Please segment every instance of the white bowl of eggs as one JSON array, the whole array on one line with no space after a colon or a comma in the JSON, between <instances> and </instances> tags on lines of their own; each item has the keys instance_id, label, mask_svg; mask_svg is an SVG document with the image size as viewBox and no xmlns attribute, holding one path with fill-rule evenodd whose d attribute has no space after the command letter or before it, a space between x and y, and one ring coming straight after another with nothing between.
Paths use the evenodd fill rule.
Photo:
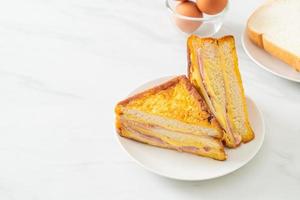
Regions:
<instances>
[{"instance_id":1,"label":"white bowl of eggs","mask_svg":"<svg viewBox=\"0 0 300 200\"><path fill-rule=\"evenodd\" d=\"M228 10L228 0L194 0L196 1L188 0L165 0L166 7L170 11L172 20L180 31L189 34L193 33L203 37L211 36L217 33L220 29L223 23L224 17Z\"/></svg>"}]
</instances>

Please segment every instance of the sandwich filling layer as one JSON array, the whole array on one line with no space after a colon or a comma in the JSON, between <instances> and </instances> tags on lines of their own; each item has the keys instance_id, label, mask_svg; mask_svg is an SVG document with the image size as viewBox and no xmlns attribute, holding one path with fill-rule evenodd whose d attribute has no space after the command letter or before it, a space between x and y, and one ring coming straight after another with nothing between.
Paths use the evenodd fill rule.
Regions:
<instances>
[{"instance_id":1,"label":"sandwich filling layer","mask_svg":"<svg viewBox=\"0 0 300 200\"><path fill-rule=\"evenodd\" d=\"M124 114L120 117L124 120L130 120L142 123L155 125L164 128L180 132L183 132L195 135L210 136L217 138L221 138L222 137L220 128L218 127L214 128L210 127L207 123L203 123L201 126L197 125L189 124L173 119L170 119L166 118L156 115L154 115L140 111L131 109L122 108L122 113Z\"/></svg>"},{"instance_id":2,"label":"sandwich filling layer","mask_svg":"<svg viewBox=\"0 0 300 200\"><path fill-rule=\"evenodd\" d=\"M199 74L202 81L199 81L203 92L202 92L205 99L212 112L217 118L227 134L227 138L224 140L231 140L226 143L232 143L238 145L241 141L241 136L233 131L231 126L230 121L226 113L227 109L227 101L225 89L225 85L222 72L222 68L217 69L204 69L202 61L202 54L199 48L197 51L197 58L199 70ZM210 67L218 68L221 64L217 58L217 52L213 52L217 49L211 49L208 52L210 59L214 61Z\"/></svg>"},{"instance_id":3,"label":"sandwich filling layer","mask_svg":"<svg viewBox=\"0 0 300 200\"><path fill-rule=\"evenodd\" d=\"M202 51L200 48L196 50L195 59L197 63L197 67L189 68L194 70L190 75L192 82L196 82L196 84L201 92L212 113L215 115L223 129L225 130L224 139L228 147L234 147L240 144L241 140L241 136L237 133L233 131L230 122L226 113L227 109L227 100L226 95L225 84L223 74L222 64L218 56L219 53L217 48L210 44L209 44L204 47L206 51Z\"/></svg>"},{"instance_id":4,"label":"sandwich filling layer","mask_svg":"<svg viewBox=\"0 0 300 200\"><path fill-rule=\"evenodd\" d=\"M225 87L227 103L227 108L226 106L227 114L227 119L231 121L231 125L232 131L242 137L243 141L246 142L252 139L254 135L250 126L248 118L248 112L246 108L245 101L245 97L241 82L240 74L237 67L237 57L234 45L228 41L219 44L221 57L222 57L224 73Z\"/></svg>"},{"instance_id":5,"label":"sandwich filling layer","mask_svg":"<svg viewBox=\"0 0 300 200\"><path fill-rule=\"evenodd\" d=\"M211 157L218 160L222 160L226 159L226 157L222 143L218 140L208 136L198 136L186 133L179 132L160 127L155 125L151 125L134 121L128 120L120 119L120 132L122 136L126 137L142 142L152 145L167 148L174 149L178 151L188 152L199 155Z\"/></svg>"}]
</instances>

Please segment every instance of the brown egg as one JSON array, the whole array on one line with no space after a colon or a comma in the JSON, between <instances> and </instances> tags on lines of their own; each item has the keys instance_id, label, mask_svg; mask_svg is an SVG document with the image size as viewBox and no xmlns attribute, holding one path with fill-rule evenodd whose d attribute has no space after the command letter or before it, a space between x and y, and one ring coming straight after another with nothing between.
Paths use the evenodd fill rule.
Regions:
<instances>
[{"instance_id":1,"label":"brown egg","mask_svg":"<svg viewBox=\"0 0 300 200\"><path fill-rule=\"evenodd\" d=\"M197 5L200 10L205 13L210 15L214 15L217 14L223 10L226 6L228 2L228 0L197 0Z\"/></svg>"},{"instance_id":2,"label":"brown egg","mask_svg":"<svg viewBox=\"0 0 300 200\"><path fill-rule=\"evenodd\" d=\"M196 3L189 1L185 2L183 2L178 4L175 9L178 14L185 16L198 18L202 17L202 13L198 8L196 4ZM190 20L180 18L175 16L175 22L176 24L183 32L190 33L194 32L201 24L203 22Z\"/></svg>"}]
</instances>

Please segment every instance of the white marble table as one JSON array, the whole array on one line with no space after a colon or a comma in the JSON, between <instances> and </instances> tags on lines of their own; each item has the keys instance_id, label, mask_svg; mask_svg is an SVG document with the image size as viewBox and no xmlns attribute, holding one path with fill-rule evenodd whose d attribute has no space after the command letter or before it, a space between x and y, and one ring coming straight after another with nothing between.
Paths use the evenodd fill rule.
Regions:
<instances>
[{"instance_id":1,"label":"white marble table","mask_svg":"<svg viewBox=\"0 0 300 200\"><path fill-rule=\"evenodd\" d=\"M126 96L129 91L145 81L168 75L186 73L186 59L185 38L176 31L170 22L162 0L132 0L128 1L114 0L26 0L11 0L0 2L0 187L0 200L84 200L117 199L135 200L146 199L278 199L299 199L300 193L300 85L276 77L262 70L247 57L242 48L240 39L247 17L263 0L246 1L232 0L227 19L219 35L234 34L237 41L240 66L246 91L257 103L263 112L266 123L266 139L261 151L248 165L229 175L213 180L201 182L181 182L159 177L146 171L135 164L119 146L115 139L113 107L116 102Z\"/></svg>"}]
</instances>

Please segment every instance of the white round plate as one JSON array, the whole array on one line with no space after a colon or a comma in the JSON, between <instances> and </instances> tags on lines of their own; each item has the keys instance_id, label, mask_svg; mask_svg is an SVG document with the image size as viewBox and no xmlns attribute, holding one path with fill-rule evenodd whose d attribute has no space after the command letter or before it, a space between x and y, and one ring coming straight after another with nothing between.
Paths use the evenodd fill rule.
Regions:
<instances>
[{"instance_id":1,"label":"white round plate","mask_svg":"<svg viewBox=\"0 0 300 200\"><path fill-rule=\"evenodd\" d=\"M205 180L222 176L230 173L240 168L251 160L256 155L263 143L265 131L263 118L261 113L253 101L247 96L247 102L250 120L251 125L255 133L255 139L247 144L243 144L236 149L225 149L228 157L226 161L219 161L186 153L178 152L173 150L163 149L140 143L121 137L117 133L117 137L124 150L140 165L146 169L159 175L173 179L190 181ZM130 95L134 94L159 84L171 78L169 77L165 77L147 83L133 91Z\"/></svg>"},{"instance_id":2,"label":"white round plate","mask_svg":"<svg viewBox=\"0 0 300 200\"><path fill-rule=\"evenodd\" d=\"M265 70L272 73L273 74L285 79L297 82L300 82L300 72L298 72L293 68L277 58L271 55L262 49L258 47L253 43L250 40L247 35L246 30L242 36L242 44L245 51L250 58L259 66Z\"/></svg>"}]
</instances>

